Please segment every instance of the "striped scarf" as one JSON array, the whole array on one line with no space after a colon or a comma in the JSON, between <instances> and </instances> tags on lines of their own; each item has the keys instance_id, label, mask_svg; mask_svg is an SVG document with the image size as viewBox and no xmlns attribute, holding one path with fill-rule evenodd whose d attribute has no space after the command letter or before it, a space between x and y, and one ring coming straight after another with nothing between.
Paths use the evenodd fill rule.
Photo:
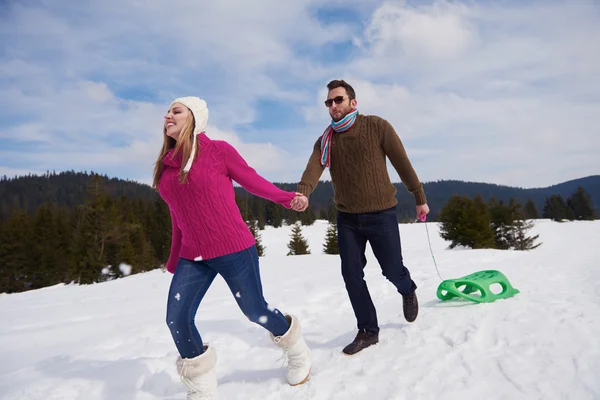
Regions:
<instances>
[{"instance_id":1,"label":"striped scarf","mask_svg":"<svg viewBox=\"0 0 600 400\"><path fill-rule=\"evenodd\" d=\"M348 130L352 127L356 120L358 114L358 110L354 109L353 111L347 114L344 118L337 122L332 121L331 125L328 126L324 132L321 138L321 165L324 167L330 167L331 161L331 143L333 132L344 132Z\"/></svg>"}]
</instances>

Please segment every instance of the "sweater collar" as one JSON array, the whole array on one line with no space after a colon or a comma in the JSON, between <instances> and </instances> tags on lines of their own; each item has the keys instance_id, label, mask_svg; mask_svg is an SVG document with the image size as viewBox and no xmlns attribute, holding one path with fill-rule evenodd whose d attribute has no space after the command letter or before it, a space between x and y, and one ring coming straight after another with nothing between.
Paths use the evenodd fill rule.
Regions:
<instances>
[{"instance_id":1,"label":"sweater collar","mask_svg":"<svg viewBox=\"0 0 600 400\"><path fill-rule=\"evenodd\" d=\"M182 151L178 152L173 158L174 148L171 148L163 158L163 163L168 166L176 168L180 168L182 164ZM207 137L205 133L203 132L197 135L197 139L200 152L204 148L210 143L211 139Z\"/></svg>"}]
</instances>

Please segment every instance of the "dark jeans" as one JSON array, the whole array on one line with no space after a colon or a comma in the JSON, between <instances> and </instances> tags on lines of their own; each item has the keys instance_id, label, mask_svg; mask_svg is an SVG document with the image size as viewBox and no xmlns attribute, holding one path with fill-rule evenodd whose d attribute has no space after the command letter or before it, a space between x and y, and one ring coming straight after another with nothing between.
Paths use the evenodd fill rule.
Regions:
<instances>
[{"instance_id":1,"label":"dark jeans","mask_svg":"<svg viewBox=\"0 0 600 400\"><path fill-rule=\"evenodd\" d=\"M182 358L192 358L204 352L202 340L194 322L196 312L201 301L217 274L221 275L225 280L231 291L239 307L249 320L265 328L276 336L283 335L289 329L289 323L279 310L269 307L263 296L262 287L260 277L258 255L254 245L246 250L204 261L194 261L181 258L179 262L171 282L167 306L167 317L166 321L178 350Z\"/></svg>"},{"instance_id":2,"label":"dark jeans","mask_svg":"<svg viewBox=\"0 0 600 400\"><path fill-rule=\"evenodd\" d=\"M368 240L380 266L383 274L397 289L400 294L412 294L417 287L403 263L399 230L395 207L382 211L354 214L339 212L337 218L338 240L341 262L341 270L344 281L357 321L358 329L373 332L379 332L376 311L364 278L364 268L367 262L365 255L366 244Z\"/></svg>"}]
</instances>

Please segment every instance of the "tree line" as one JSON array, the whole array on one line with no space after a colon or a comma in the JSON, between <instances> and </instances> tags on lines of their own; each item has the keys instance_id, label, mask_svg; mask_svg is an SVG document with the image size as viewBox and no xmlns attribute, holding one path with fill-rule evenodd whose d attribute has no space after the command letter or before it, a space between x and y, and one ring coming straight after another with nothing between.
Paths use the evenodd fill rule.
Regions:
<instances>
[{"instance_id":1,"label":"tree line","mask_svg":"<svg viewBox=\"0 0 600 400\"><path fill-rule=\"evenodd\" d=\"M148 185L132 184L98 175L64 173L57 177L63 182L69 182L67 191L55 182L50 191L44 189L46 182L58 178L52 174L42 177L31 177L30 186L24 185L22 179L0 181L3 211L0 215L0 292L18 292L69 282L84 284L103 281L162 267L168 259L170 246L171 225L168 207ZM257 239L259 254L265 255L260 232L267 226L279 227L285 225L292 226L288 248L288 255L300 255L316 251L338 255L336 220L336 213L331 197L317 209L311 195L311 205L303 214L289 210L236 188L236 201L251 231ZM438 219L443 225L454 218L463 225L482 218L492 230L492 240L487 227L469 226L458 229L474 232L483 238L476 243L503 249L519 232L510 227L513 222L538 218L537 206L529 200L521 211L520 203L512 200L506 203L496 200L482 205L483 200L459 199L452 197L442 209L438 210ZM560 195L547 196L541 217L558 221L596 218L591 196L579 187L575 192L565 199ZM322 249L310 249L301 228L312 224L318 219L330 221ZM24 193L17 192L14 187L23 187ZM521 233L527 230L528 224L521 226ZM465 241L464 245L475 247ZM400 210L399 219L403 222Z\"/></svg>"},{"instance_id":2,"label":"tree line","mask_svg":"<svg viewBox=\"0 0 600 400\"><path fill-rule=\"evenodd\" d=\"M480 194L485 202L493 198L507 202L512 198L523 205L530 202L540 211L544 208L546 199L554 195L559 196L565 199L573 193L578 186L584 187L592 199L592 208L600 208L600 176L589 176L544 188L526 189L492 184L451 180L442 180L427 182L423 184L431 212L428 219L435 220L438 216L441 209L453 195L463 195L471 198ZM32 213L42 204L51 203L61 206L74 207L83 203L90 178L94 173L69 171L58 173L49 171L42 175L28 175L15 178L0 177L0 221L6 219L16 207ZM134 181L111 178L101 175L106 185L107 192L115 198L124 196L129 199L156 200L159 196L150 186ZM318 219L327 218L332 209L333 187L330 181L320 181L311 196L310 200L311 210ZM414 200L412 196L401 183L394 183L397 190L396 197L398 201L397 211L400 222L414 222ZM258 200L242 188L235 186L235 193L243 199L248 198L247 204L255 210L259 208L253 203ZM296 191L296 183L275 183L278 187L290 191ZM266 218L266 212L257 213L256 219Z\"/></svg>"},{"instance_id":3,"label":"tree line","mask_svg":"<svg viewBox=\"0 0 600 400\"><path fill-rule=\"evenodd\" d=\"M81 204L71 204L68 200L59 205L57 201L46 201L31 209L28 202L15 201L13 209L5 210L5 214L0 220L0 293L20 292L65 283L90 284L163 267L169 256L171 240L171 222L168 207L159 196L130 191L128 196L123 191L115 190L114 182L99 174L92 174L83 187L70 186L74 191L81 194ZM264 256L264 247L260 241L260 232L267 225L278 227L284 225L312 225L317 218L328 219L332 209L322 209L317 215L310 206L304 213L298 213L257 197L236 194L236 202L251 231L258 240L257 246L260 254ZM306 254L305 250L299 249L292 254ZM37 189L29 187L29 191L34 194ZM61 188L54 193L64 193Z\"/></svg>"},{"instance_id":4,"label":"tree line","mask_svg":"<svg viewBox=\"0 0 600 400\"><path fill-rule=\"evenodd\" d=\"M131 199L125 196L116 198L109 194L105 181L98 175L93 175L89 181L82 204L71 207L50 202L41 204L33 213L18 207L11 210L10 216L0 224L0 292L16 292L58 284L74 282L84 284L97 282L131 273L143 272L160 266L168 257L171 230L170 217L166 204L158 200ZM131 271L118 268L122 263L131 266Z\"/></svg>"},{"instance_id":5,"label":"tree line","mask_svg":"<svg viewBox=\"0 0 600 400\"><path fill-rule=\"evenodd\" d=\"M492 198L485 202L480 194L472 198L460 195L452 197L442 209L439 216L440 228L440 235L446 240L450 241L450 248L461 246L472 248L484 248L524 250L529 250L537 248L541 243L536 243L539 235L527 236L527 232L533 227L532 220L539 217L537 209L530 199L524 207L518 202L511 198L508 203ZM592 198L582 187L578 187L565 201L560 195L553 195L545 199L542 218L558 221L575 220L593 220L597 217L592 205Z\"/></svg>"},{"instance_id":6,"label":"tree line","mask_svg":"<svg viewBox=\"0 0 600 400\"><path fill-rule=\"evenodd\" d=\"M593 202L590 194L585 191L583 187L579 186L574 193L565 200L561 195L553 195L546 198L543 210L543 218L551 219L555 221L574 220L593 220L597 218L596 210L593 207Z\"/></svg>"}]
</instances>

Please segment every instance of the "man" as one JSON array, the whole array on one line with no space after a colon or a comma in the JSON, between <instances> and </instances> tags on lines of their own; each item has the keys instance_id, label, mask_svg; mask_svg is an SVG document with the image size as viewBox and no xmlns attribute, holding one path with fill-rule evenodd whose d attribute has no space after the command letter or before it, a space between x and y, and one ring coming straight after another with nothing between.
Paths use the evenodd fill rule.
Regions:
<instances>
[{"instance_id":1,"label":"man","mask_svg":"<svg viewBox=\"0 0 600 400\"><path fill-rule=\"evenodd\" d=\"M333 80L327 86L329 91L325 103L333 122L317 140L297 190L304 195L296 198L294 209L301 212L308 207L308 197L316 186L325 168L329 167L334 190L334 200L337 210L338 241L341 261L341 270L349 298L357 320L358 332L354 340L342 350L350 356L378 342L379 327L375 308L364 278L364 268L366 264L365 249L368 240L385 277L394 285L403 298L403 312L407 322L414 322L418 313L418 303L415 291L417 287L403 263L396 208L396 190L389 177L386 164L387 156L404 184L416 199L416 211L418 216L426 215L429 211L422 185L413 169L400 139L389 122L377 116L358 114L355 90L343 80Z\"/></svg>"}]
</instances>

